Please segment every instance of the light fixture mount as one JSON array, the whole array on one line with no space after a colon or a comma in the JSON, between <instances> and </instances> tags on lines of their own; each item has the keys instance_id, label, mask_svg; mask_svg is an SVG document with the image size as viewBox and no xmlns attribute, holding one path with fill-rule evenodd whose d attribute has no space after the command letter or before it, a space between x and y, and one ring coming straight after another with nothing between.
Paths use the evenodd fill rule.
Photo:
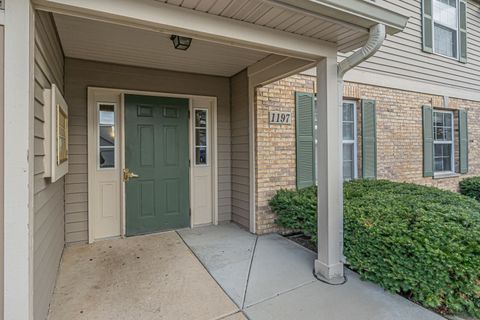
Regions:
<instances>
[{"instance_id":1,"label":"light fixture mount","mask_svg":"<svg viewBox=\"0 0 480 320\"><path fill-rule=\"evenodd\" d=\"M171 35L170 38L172 41L175 49L186 51L190 46L192 42L192 38L185 37L176 35Z\"/></svg>"}]
</instances>

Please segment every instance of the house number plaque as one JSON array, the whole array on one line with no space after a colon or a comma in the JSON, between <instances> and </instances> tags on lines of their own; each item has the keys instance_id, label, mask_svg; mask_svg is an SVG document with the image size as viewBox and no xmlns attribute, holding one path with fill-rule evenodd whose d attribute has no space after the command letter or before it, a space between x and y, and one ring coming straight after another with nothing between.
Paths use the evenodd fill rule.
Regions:
<instances>
[{"instance_id":1,"label":"house number plaque","mask_svg":"<svg viewBox=\"0 0 480 320\"><path fill-rule=\"evenodd\" d=\"M269 112L269 123L272 124L291 124L291 113L289 112L284 112L273 111Z\"/></svg>"}]
</instances>

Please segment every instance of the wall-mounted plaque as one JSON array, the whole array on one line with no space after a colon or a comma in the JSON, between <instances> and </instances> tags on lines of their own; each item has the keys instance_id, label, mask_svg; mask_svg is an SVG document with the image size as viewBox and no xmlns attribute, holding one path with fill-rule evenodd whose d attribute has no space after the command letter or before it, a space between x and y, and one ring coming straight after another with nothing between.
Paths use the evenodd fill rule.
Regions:
<instances>
[{"instance_id":1,"label":"wall-mounted plaque","mask_svg":"<svg viewBox=\"0 0 480 320\"><path fill-rule=\"evenodd\" d=\"M291 112L286 112L272 111L270 112L269 113L269 123L272 124L291 124Z\"/></svg>"},{"instance_id":2,"label":"wall-mounted plaque","mask_svg":"<svg viewBox=\"0 0 480 320\"><path fill-rule=\"evenodd\" d=\"M57 144L57 165L61 164L68 160L68 117L62 107L57 103L57 138L56 136Z\"/></svg>"},{"instance_id":3,"label":"wall-mounted plaque","mask_svg":"<svg viewBox=\"0 0 480 320\"><path fill-rule=\"evenodd\" d=\"M46 152L44 158L44 178L50 177L53 183L65 175L68 171L68 146L69 142L68 131L68 106L59 89L54 83L50 89L44 89L45 121L44 125L45 129L45 138L44 143Z\"/></svg>"}]
</instances>

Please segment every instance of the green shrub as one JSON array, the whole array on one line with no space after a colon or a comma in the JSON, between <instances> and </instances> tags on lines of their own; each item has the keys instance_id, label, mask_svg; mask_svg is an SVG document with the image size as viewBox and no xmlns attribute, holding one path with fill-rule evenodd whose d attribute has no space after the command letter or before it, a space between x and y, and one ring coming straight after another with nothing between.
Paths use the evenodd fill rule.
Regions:
<instances>
[{"instance_id":1,"label":"green shrub","mask_svg":"<svg viewBox=\"0 0 480 320\"><path fill-rule=\"evenodd\" d=\"M460 313L465 312L473 316L480 317L480 204L472 199L455 193L417 185L385 181L360 180L344 183L344 251L349 267L357 272L365 279L377 283L387 290L405 295L424 306L448 313ZM290 221L295 222L295 229L308 230L301 227L301 221L308 221L309 230L316 226L315 207L311 202L316 200L315 191L301 191L297 194L293 191L281 191L282 197L275 196L271 204L273 211L278 214L278 223L284 227L290 227ZM289 203L294 204L295 209L291 210ZM302 213L304 207L309 209ZM309 200L301 200L309 196Z\"/></svg>"},{"instance_id":2,"label":"green shrub","mask_svg":"<svg viewBox=\"0 0 480 320\"><path fill-rule=\"evenodd\" d=\"M309 236L311 236L313 241L316 241L317 225L316 217L317 205L317 191L315 187L310 187L298 191L292 190L279 190L269 203L271 208L277 215L276 223L286 228L293 230L299 230Z\"/></svg>"},{"instance_id":3,"label":"green shrub","mask_svg":"<svg viewBox=\"0 0 480 320\"><path fill-rule=\"evenodd\" d=\"M460 187L460 193L467 196L474 198L479 201L480 201L480 177L473 177L462 180L459 185Z\"/></svg>"}]
</instances>

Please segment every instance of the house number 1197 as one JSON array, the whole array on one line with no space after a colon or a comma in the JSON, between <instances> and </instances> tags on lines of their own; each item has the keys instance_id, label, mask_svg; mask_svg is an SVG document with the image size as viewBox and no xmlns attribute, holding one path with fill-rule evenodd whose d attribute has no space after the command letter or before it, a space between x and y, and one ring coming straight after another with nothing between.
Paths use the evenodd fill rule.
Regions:
<instances>
[{"instance_id":1,"label":"house number 1197","mask_svg":"<svg viewBox=\"0 0 480 320\"><path fill-rule=\"evenodd\" d=\"M289 112L279 112L273 111L269 113L269 123L274 124L290 124L291 122L291 113Z\"/></svg>"}]
</instances>

